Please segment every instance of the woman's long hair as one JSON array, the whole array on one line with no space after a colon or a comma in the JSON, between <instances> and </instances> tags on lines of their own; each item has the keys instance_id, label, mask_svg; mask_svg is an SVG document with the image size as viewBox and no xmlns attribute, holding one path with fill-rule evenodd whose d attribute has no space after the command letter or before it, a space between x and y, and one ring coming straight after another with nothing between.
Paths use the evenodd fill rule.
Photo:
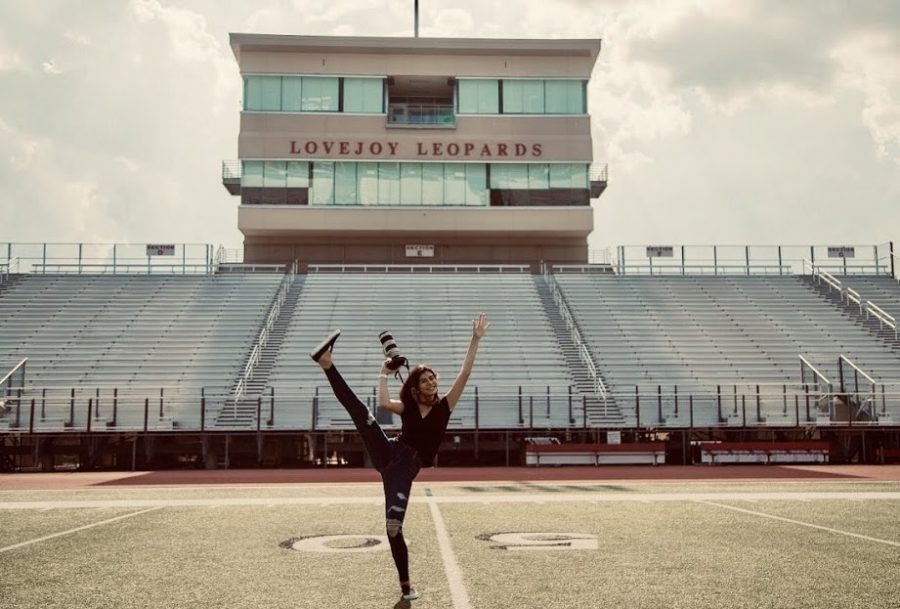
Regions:
<instances>
[{"instance_id":1,"label":"woman's long hair","mask_svg":"<svg viewBox=\"0 0 900 609\"><path fill-rule=\"evenodd\" d=\"M410 372L407 378L404 382L400 391L400 400L404 405L404 407L418 407L418 385L419 379L423 373L430 372L434 375L436 380L439 378L437 373L431 368L423 364L417 364Z\"/></svg>"}]
</instances>

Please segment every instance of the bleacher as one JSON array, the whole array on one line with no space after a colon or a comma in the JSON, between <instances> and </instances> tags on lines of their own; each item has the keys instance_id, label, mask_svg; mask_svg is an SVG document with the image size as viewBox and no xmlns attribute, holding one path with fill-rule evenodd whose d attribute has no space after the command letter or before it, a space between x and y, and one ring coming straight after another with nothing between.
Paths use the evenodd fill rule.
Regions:
<instances>
[{"instance_id":1,"label":"bleacher","mask_svg":"<svg viewBox=\"0 0 900 609\"><path fill-rule=\"evenodd\" d=\"M798 277L737 276L721 277L699 276L659 277L561 273L555 275L585 338L621 408L637 390L644 396L645 412L655 408L655 401L648 399L660 392L670 403L675 387L682 396L682 408L677 419L684 419L688 394L694 394L700 401L695 424L721 424L718 411L710 402L720 386L754 394L756 385L773 394L781 393L780 386L800 386L800 354L836 382L838 377L837 360L842 353L881 383L900 383L900 357L883 342L843 316ZM762 417L770 423L784 423L795 417L794 407L788 409L781 399L770 400ZM729 403L728 408L735 419L739 411Z\"/></svg>"},{"instance_id":2,"label":"bleacher","mask_svg":"<svg viewBox=\"0 0 900 609\"><path fill-rule=\"evenodd\" d=\"M280 413L280 425L285 424L285 416L296 418L298 424L309 425L312 399L319 388L318 426L348 427L352 425L342 407L336 401L321 370L308 358L308 351L334 327L344 330L335 350L335 362L349 384L361 397L375 406L375 387L383 355L378 336L384 330L391 332L403 354L414 363L427 363L440 374L441 391L448 391L462 363L470 338L473 315L484 311L490 322L489 338L483 341L467 388L450 421L455 427L476 427L475 396L478 390L478 425L482 427L563 426L568 426L568 394L572 381L550 323L544 314L532 276L524 272L448 272L424 273L378 272L353 273L317 272L309 274L269 380L277 396L296 395L297 410L292 414ZM519 392L522 391L523 421L519 417ZM391 379L392 393L395 398L400 384Z\"/></svg>"},{"instance_id":3,"label":"bleacher","mask_svg":"<svg viewBox=\"0 0 900 609\"><path fill-rule=\"evenodd\" d=\"M86 410L82 407L88 398L100 399L105 413L110 413L114 389L120 406L117 422L119 426L138 425L145 415L140 404L128 403L128 395L140 400L150 392L156 412L161 387L164 406L182 403L185 396L192 396L192 403L177 413L166 407L163 416L190 424L198 423L200 387L223 391L231 387L268 311L282 275L273 273L234 275L22 275L0 296L0 352L11 361L27 357L27 390L43 390L42 422L46 429L73 419L74 426L85 426ZM79 406L70 416L69 397L74 389Z\"/></svg>"}]
</instances>

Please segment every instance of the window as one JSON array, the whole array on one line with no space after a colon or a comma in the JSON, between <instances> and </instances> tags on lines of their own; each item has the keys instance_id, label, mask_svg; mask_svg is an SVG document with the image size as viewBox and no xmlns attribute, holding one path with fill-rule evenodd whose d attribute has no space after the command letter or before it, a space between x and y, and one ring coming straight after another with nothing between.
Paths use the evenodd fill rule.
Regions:
<instances>
[{"instance_id":1,"label":"window","mask_svg":"<svg viewBox=\"0 0 900 609\"><path fill-rule=\"evenodd\" d=\"M282 78L281 89L281 111L297 112L301 110L301 102L302 98L301 91L301 84L302 78L298 76L286 76Z\"/></svg>"},{"instance_id":2,"label":"window","mask_svg":"<svg viewBox=\"0 0 900 609\"><path fill-rule=\"evenodd\" d=\"M313 176L310 200L310 204L317 205L332 205L334 202L334 162L315 162L313 165Z\"/></svg>"},{"instance_id":3,"label":"window","mask_svg":"<svg viewBox=\"0 0 900 609\"><path fill-rule=\"evenodd\" d=\"M541 114L545 113L544 80L503 80L503 113L536 114Z\"/></svg>"},{"instance_id":4,"label":"window","mask_svg":"<svg viewBox=\"0 0 900 609\"><path fill-rule=\"evenodd\" d=\"M282 161L264 161L263 187L270 188L285 188L287 175L286 170L286 162Z\"/></svg>"},{"instance_id":5,"label":"window","mask_svg":"<svg viewBox=\"0 0 900 609\"><path fill-rule=\"evenodd\" d=\"M350 163L336 162L335 167L334 203L337 205L356 205L359 201L358 194L357 163Z\"/></svg>"},{"instance_id":6,"label":"window","mask_svg":"<svg viewBox=\"0 0 900 609\"><path fill-rule=\"evenodd\" d=\"M466 193L465 168L463 164L455 163L444 164L444 205L465 205Z\"/></svg>"},{"instance_id":7,"label":"window","mask_svg":"<svg viewBox=\"0 0 900 609\"><path fill-rule=\"evenodd\" d=\"M499 114L499 81L490 79L474 79L466 80L458 80L458 112L473 114Z\"/></svg>"},{"instance_id":8,"label":"window","mask_svg":"<svg viewBox=\"0 0 900 609\"><path fill-rule=\"evenodd\" d=\"M491 188L516 190L519 189L527 189L529 183L528 164L496 164L491 166Z\"/></svg>"},{"instance_id":9,"label":"window","mask_svg":"<svg viewBox=\"0 0 900 609\"><path fill-rule=\"evenodd\" d=\"M400 186L400 205L420 205L422 197L422 165L418 163L401 163Z\"/></svg>"},{"instance_id":10,"label":"window","mask_svg":"<svg viewBox=\"0 0 900 609\"><path fill-rule=\"evenodd\" d=\"M302 77L301 106L301 111L338 111L338 97L339 79L335 77Z\"/></svg>"},{"instance_id":11,"label":"window","mask_svg":"<svg viewBox=\"0 0 900 609\"><path fill-rule=\"evenodd\" d=\"M443 186L444 172L444 163L422 163L422 205L444 205L444 190Z\"/></svg>"},{"instance_id":12,"label":"window","mask_svg":"<svg viewBox=\"0 0 900 609\"><path fill-rule=\"evenodd\" d=\"M361 162L357 164L358 186L358 199L360 204L365 205L378 205L378 162Z\"/></svg>"},{"instance_id":13,"label":"window","mask_svg":"<svg viewBox=\"0 0 900 609\"><path fill-rule=\"evenodd\" d=\"M546 96L546 112L553 114L581 114L586 113L586 106L584 93L585 89L584 82L579 80L547 80L545 84Z\"/></svg>"},{"instance_id":14,"label":"window","mask_svg":"<svg viewBox=\"0 0 900 609\"><path fill-rule=\"evenodd\" d=\"M263 187L263 161L243 161L243 165L241 181L241 187Z\"/></svg>"},{"instance_id":15,"label":"window","mask_svg":"<svg viewBox=\"0 0 900 609\"><path fill-rule=\"evenodd\" d=\"M470 163L465 165L465 204L471 206L488 205L489 201L489 195L486 183L486 165Z\"/></svg>"},{"instance_id":16,"label":"window","mask_svg":"<svg viewBox=\"0 0 900 609\"><path fill-rule=\"evenodd\" d=\"M383 86L383 80L374 78L348 78L343 79L344 92L343 101L343 111L357 113L384 113L383 104L384 99Z\"/></svg>"},{"instance_id":17,"label":"window","mask_svg":"<svg viewBox=\"0 0 900 609\"><path fill-rule=\"evenodd\" d=\"M549 164L549 182L551 188L566 188L585 189L589 188L588 179L588 166L585 164Z\"/></svg>"},{"instance_id":18,"label":"window","mask_svg":"<svg viewBox=\"0 0 900 609\"><path fill-rule=\"evenodd\" d=\"M255 111L281 111L281 76L249 76L245 78L245 109Z\"/></svg>"},{"instance_id":19,"label":"window","mask_svg":"<svg viewBox=\"0 0 900 609\"><path fill-rule=\"evenodd\" d=\"M378 165L378 204L383 205L398 205L400 201L400 164L395 162L380 162Z\"/></svg>"},{"instance_id":20,"label":"window","mask_svg":"<svg viewBox=\"0 0 900 609\"><path fill-rule=\"evenodd\" d=\"M309 188L309 163L304 161L287 161L287 188Z\"/></svg>"}]
</instances>

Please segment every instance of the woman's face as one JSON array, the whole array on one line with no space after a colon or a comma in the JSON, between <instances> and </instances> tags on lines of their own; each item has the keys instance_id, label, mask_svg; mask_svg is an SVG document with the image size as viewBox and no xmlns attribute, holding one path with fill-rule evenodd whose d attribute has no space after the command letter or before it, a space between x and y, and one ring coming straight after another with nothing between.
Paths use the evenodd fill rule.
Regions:
<instances>
[{"instance_id":1,"label":"woman's face","mask_svg":"<svg viewBox=\"0 0 900 609\"><path fill-rule=\"evenodd\" d=\"M425 402L431 401L432 398L437 394L438 388L438 383L436 375L427 369L419 377L417 383L417 388L420 398Z\"/></svg>"}]
</instances>

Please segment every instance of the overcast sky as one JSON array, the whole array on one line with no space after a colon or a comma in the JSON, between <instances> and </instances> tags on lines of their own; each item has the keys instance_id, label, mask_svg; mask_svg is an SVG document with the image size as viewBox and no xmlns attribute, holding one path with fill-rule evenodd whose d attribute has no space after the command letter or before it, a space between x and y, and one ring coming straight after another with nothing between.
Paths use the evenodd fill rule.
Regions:
<instances>
[{"instance_id":1,"label":"overcast sky","mask_svg":"<svg viewBox=\"0 0 900 609\"><path fill-rule=\"evenodd\" d=\"M420 0L420 35L442 37L602 38L603 46L589 89L595 161L609 163L609 188L596 202L591 248L628 244L877 244L900 239L900 3L895 0L646 0ZM187 242L239 246L243 239L237 228L237 201L221 185L221 160L236 158L242 83L228 40L229 32L317 35L412 36L413 0L272 0L265 3L231 0L0 0L0 242Z\"/></svg>"}]
</instances>

